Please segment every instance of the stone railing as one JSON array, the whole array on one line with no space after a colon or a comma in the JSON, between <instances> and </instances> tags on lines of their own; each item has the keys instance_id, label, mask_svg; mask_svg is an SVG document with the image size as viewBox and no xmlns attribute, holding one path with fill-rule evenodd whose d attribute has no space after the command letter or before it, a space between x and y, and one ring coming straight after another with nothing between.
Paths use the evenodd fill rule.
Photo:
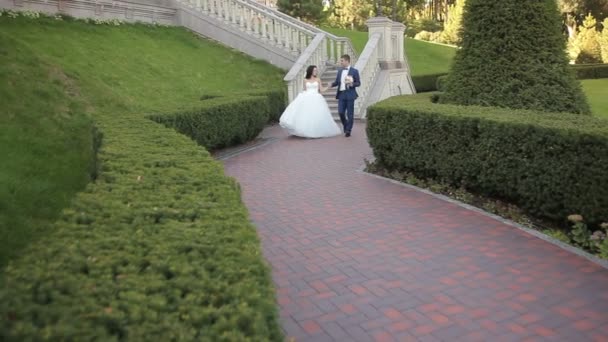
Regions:
<instances>
[{"instance_id":1,"label":"stone railing","mask_svg":"<svg viewBox=\"0 0 608 342\"><path fill-rule=\"evenodd\" d=\"M288 94L289 103L302 91L304 86L305 70L310 65L316 65L320 76L325 69L327 56L326 51L327 47L325 34L321 33L317 33L315 37L312 41L296 61L284 79L286 83Z\"/></svg>"},{"instance_id":2,"label":"stone railing","mask_svg":"<svg viewBox=\"0 0 608 342\"><path fill-rule=\"evenodd\" d=\"M360 75L361 85L357 90L359 97L358 101L355 102L355 115L358 117L364 117L367 106L367 99L373 87L374 87L376 78L380 70L379 46L382 36L378 33L377 33L370 36L368 41L357 62L354 67L359 70Z\"/></svg>"},{"instance_id":3,"label":"stone railing","mask_svg":"<svg viewBox=\"0 0 608 342\"><path fill-rule=\"evenodd\" d=\"M178 2L188 5L190 8L200 12L205 15L215 18L221 21L225 24L237 29L260 41L261 44L270 44L281 49L294 56L293 60L302 53L315 36L315 32L277 16L275 12L269 9L268 7L242 0L178 0Z\"/></svg>"},{"instance_id":4,"label":"stone railing","mask_svg":"<svg viewBox=\"0 0 608 342\"><path fill-rule=\"evenodd\" d=\"M353 63L357 60L357 54L349 38L336 36L317 27L297 19L268 6L261 4L254 0L241 0L247 2L256 7L281 19L291 23L304 29L316 33L321 33L325 34L328 46L327 55L327 62L332 63L337 63L342 55L347 54L350 56Z\"/></svg>"}]
</instances>

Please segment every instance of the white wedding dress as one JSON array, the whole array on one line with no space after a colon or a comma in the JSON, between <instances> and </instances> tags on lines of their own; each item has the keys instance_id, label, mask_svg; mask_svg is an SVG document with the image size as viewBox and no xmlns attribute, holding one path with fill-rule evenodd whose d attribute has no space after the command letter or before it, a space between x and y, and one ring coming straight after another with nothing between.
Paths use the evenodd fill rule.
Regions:
<instances>
[{"instance_id":1,"label":"white wedding dress","mask_svg":"<svg viewBox=\"0 0 608 342\"><path fill-rule=\"evenodd\" d=\"M328 105L323 96L319 92L319 82L306 82L306 89L295 98L288 106L280 117L280 126L287 130L292 135L308 138L319 138L335 136L341 134L341 130L334 120Z\"/></svg>"}]
</instances>

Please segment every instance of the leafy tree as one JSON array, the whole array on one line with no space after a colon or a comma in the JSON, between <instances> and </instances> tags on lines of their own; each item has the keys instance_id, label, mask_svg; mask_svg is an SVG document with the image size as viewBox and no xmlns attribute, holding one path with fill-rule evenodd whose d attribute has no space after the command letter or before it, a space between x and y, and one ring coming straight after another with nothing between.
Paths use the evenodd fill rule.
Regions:
<instances>
[{"instance_id":1,"label":"leafy tree","mask_svg":"<svg viewBox=\"0 0 608 342\"><path fill-rule=\"evenodd\" d=\"M448 14L447 19L444 25L444 31L442 32L440 40L445 43L450 44L459 45L461 37L462 17L464 12L464 8L465 0L456 0L456 2L448 7Z\"/></svg>"},{"instance_id":2,"label":"leafy tree","mask_svg":"<svg viewBox=\"0 0 608 342\"><path fill-rule=\"evenodd\" d=\"M293 17L300 18L301 20L315 24L319 23L325 16L323 3L319 0L277 0L277 7L280 11L289 15Z\"/></svg>"},{"instance_id":3,"label":"leafy tree","mask_svg":"<svg viewBox=\"0 0 608 342\"><path fill-rule=\"evenodd\" d=\"M601 50L601 55L603 63L608 63L608 18L606 18L602 23L603 29L600 35L599 39Z\"/></svg>"},{"instance_id":4,"label":"leafy tree","mask_svg":"<svg viewBox=\"0 0 608 342\"><path fill-rule=\"evenodd\" d=\"M576 35L577 29L584 21L586 15L590 14L601 21L608 16L608 1L604 0L556 0L560 11L562 15L564 24L568 33L569 38L573 39Z\"/></svg>"},{"instance_id":5,"label":"leafy tree","mask_svg":"<svg viewBox=\"0 0 608 342\"><path fill-rule=\"evenodd\" d=\"M598 22L590 13L585 19L585 20L580 28L575 40L579 53L576 59L576 64L589 63L600 63L602 59L600 41L600 35L596 28Z\"/></svg>"},{"instance_id":6,"label":"leafy tree","mask_svg":"<svg viewBox=\"0 0 608 342\"><path fill-rule=\"evenodd\" d=\"M457 51L450 74L445 81L445 93L439 97L440 102L467 105L482 105L546 111L557 111L590 114L589 106L580 85L569 68L565 48L565 40L561 30L561 22L555 0L504 0L500 1L480 0L467 0L464 11L461 49Z\"/></svg>"},{"instance_id":7,"label":"leafy tree","mask_svg":"<svg viewBox=\"0 0 608 342\"><path fill-rule=\"evenodd\" d=\"M366 28L365 23L367 19L374 15L374 5L372 2L365 0L334 0L331 9L331 13L328 18L328 22L331 26L343 28L358 29Z\"/></svg>"}]
</instances>

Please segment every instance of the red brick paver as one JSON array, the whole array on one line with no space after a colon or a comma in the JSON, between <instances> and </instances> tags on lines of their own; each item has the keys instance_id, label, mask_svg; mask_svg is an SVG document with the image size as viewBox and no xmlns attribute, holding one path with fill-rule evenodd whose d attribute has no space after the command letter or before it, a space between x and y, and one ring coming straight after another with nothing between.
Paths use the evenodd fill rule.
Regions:
<instances>
[{"instance_id":1,"label":"red brick paver","mask_svg":"<svg viewBox=\"0 0 608 342\"><path fill-rule=\"evenodd\" d=\"M608 271L592 262L487 216L415 190L356 171L372 153L366 141L363 123L356 123L353 137L315 140L288 137L276 126L264 133L279 139L275 142L225 160L226 172L237 179L242 187L244 200L259 231L265 256L272 266L281 312L281 321L287 335L298 341L438 341L517 340L608 341Z\"/></svg>"}]
</instances>

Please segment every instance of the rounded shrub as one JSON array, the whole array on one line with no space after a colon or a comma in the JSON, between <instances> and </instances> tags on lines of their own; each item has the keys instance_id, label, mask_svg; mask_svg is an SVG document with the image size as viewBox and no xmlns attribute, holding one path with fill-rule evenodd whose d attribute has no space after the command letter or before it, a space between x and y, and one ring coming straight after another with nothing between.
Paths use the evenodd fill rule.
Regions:
<instances>
[{"instance_id":1,"label":"rounded shrub","mask_svg":"<svg viewBox=\"0 0 608 342\"><path fill-rule=\"evenodd\" d=\"M450 74L445 83L445 93L441 97L441 102L464 105L481 105L557 112L590 113L590 109L579 82L575 78L568 66L565 37L561 34L561 23L555 0L505 0L501 1L467 0L463 18L462 47L456 54Z\"/></svg>"}]
</instances>

